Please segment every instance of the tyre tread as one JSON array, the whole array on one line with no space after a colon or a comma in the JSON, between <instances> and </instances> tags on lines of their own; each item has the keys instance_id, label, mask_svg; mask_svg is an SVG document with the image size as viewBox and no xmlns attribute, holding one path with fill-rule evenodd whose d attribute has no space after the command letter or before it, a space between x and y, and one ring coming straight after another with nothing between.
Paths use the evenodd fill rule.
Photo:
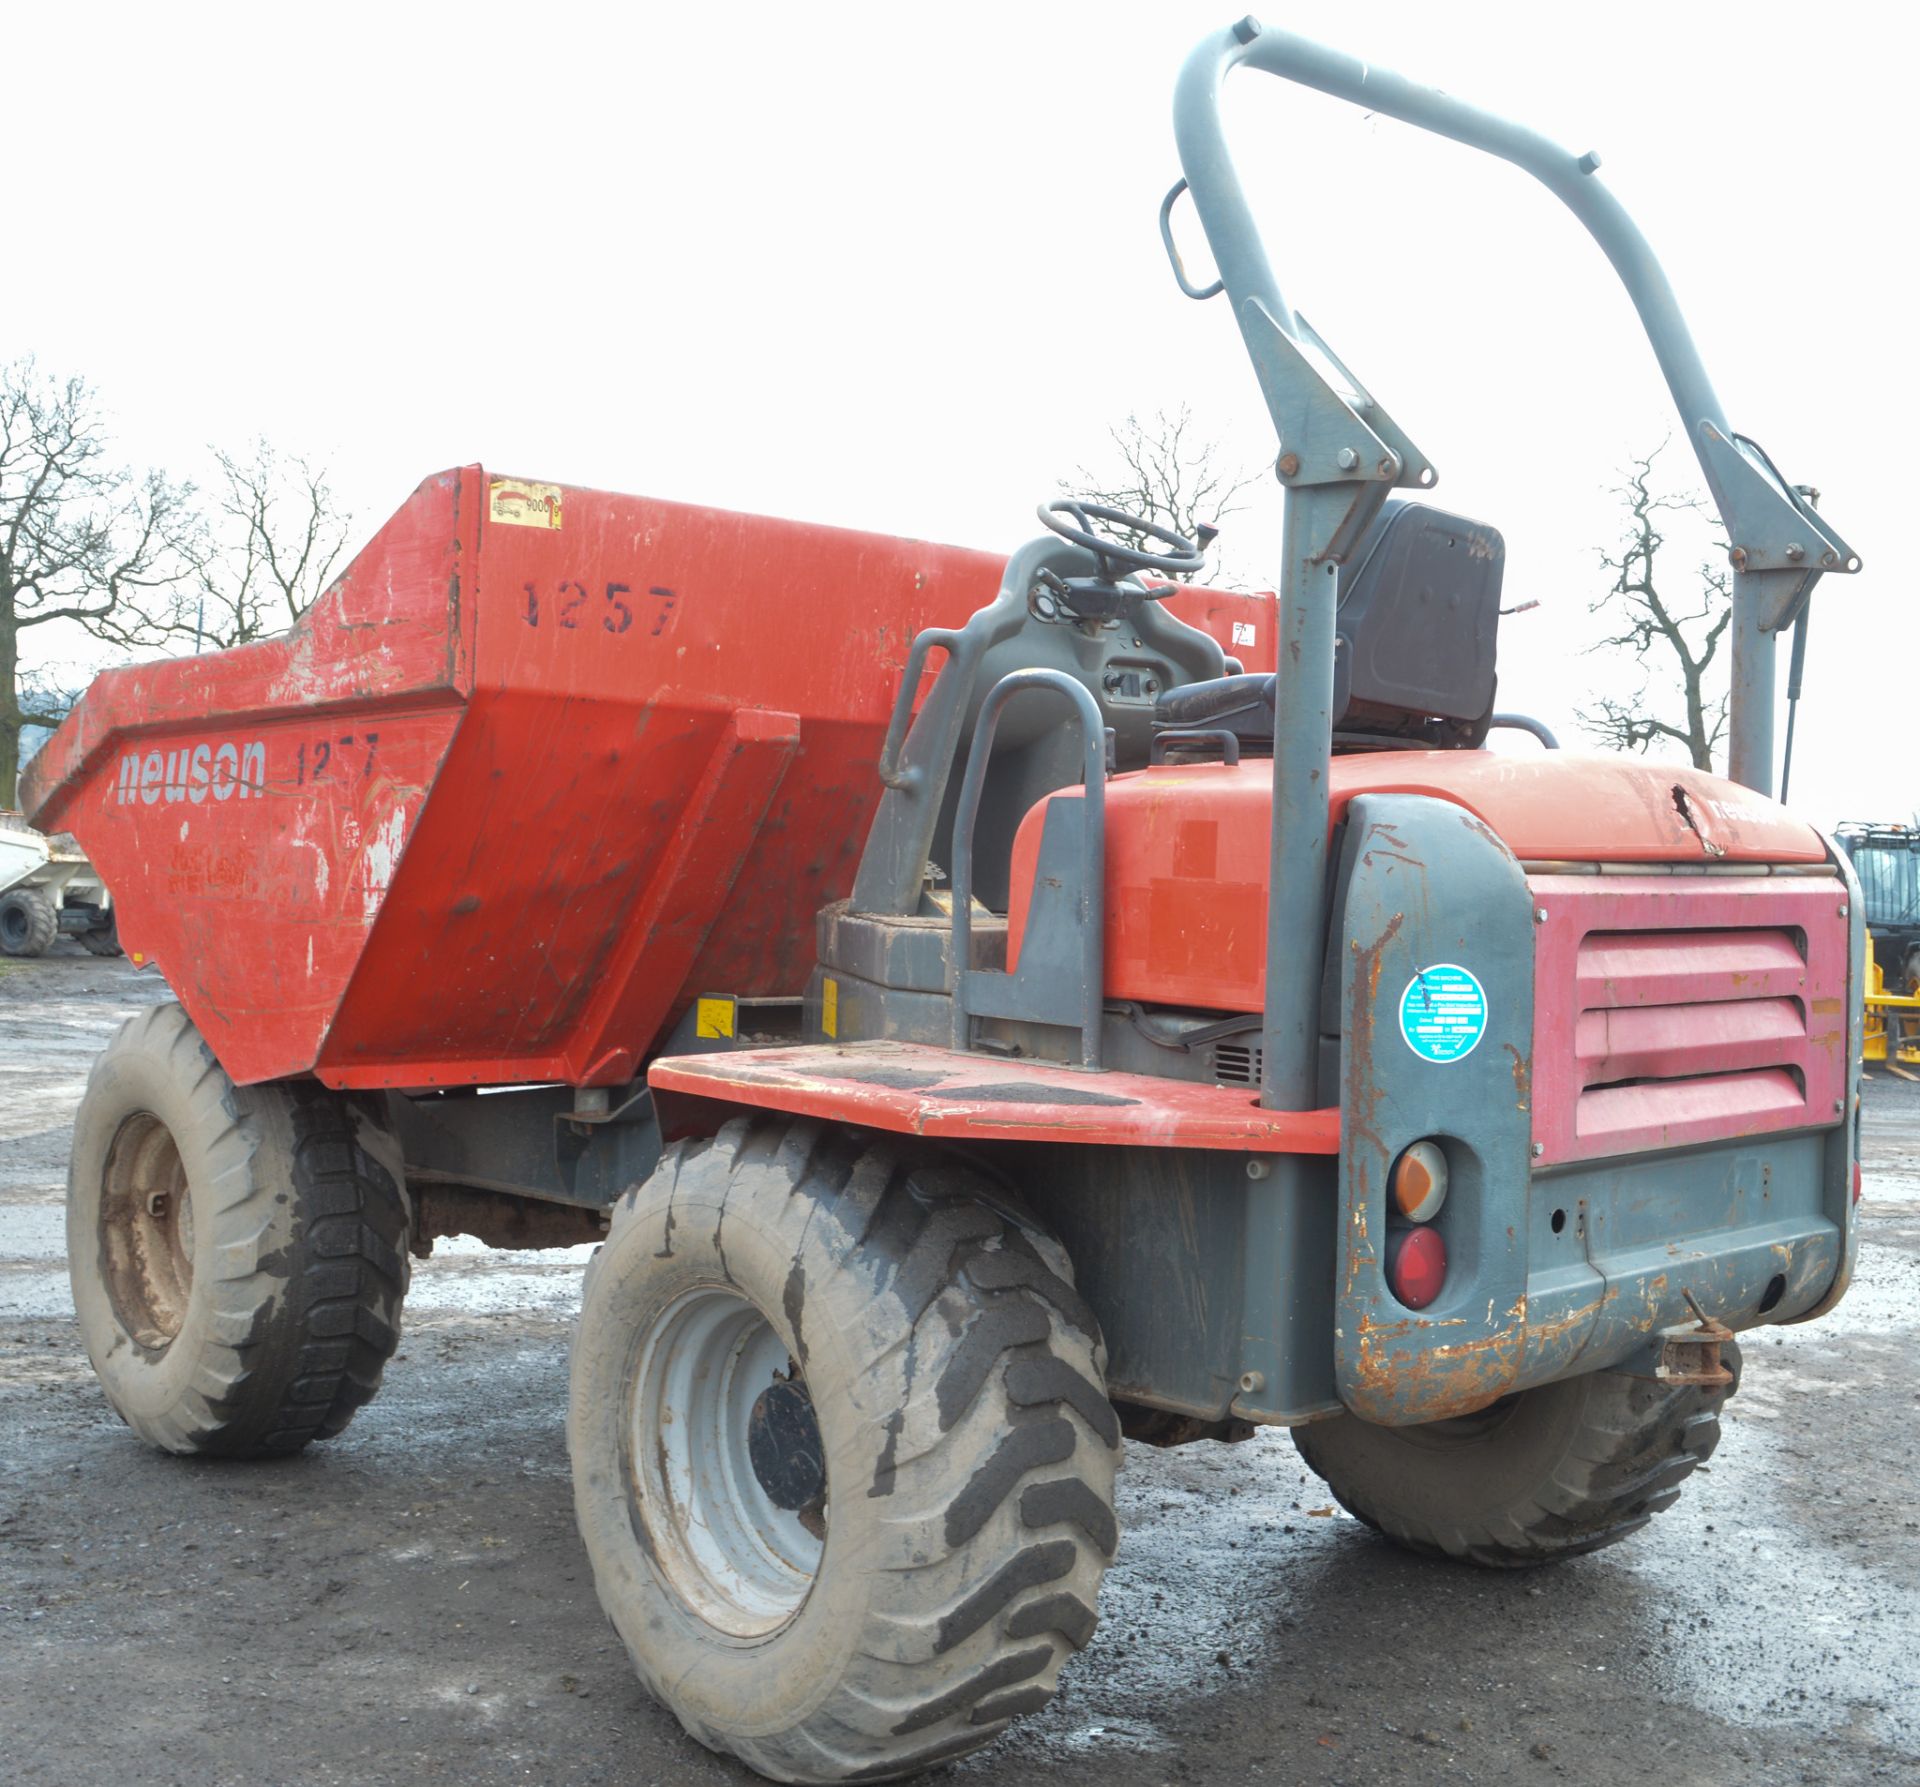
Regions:
<instances>
[{"instance_id":1,"label":"tyre tread","mask_svg":"<svg viewBox=\"0 0 1920 1787\"><path fill-rule=\"evenodd\" d=\"M680 1714L693 1736L782 1780L891 1779L966 1753L1054 1695L1059 1667L1093 1637L1098 1584L1118 1538L1111 1493L1121 1434L1103 1386L1105 1358L1094 1319L1070 1283L1041 1254L1059 1248L979 1170L900 1142L785 1118L731 1122L709 1143L680 1144L661 1162L661 1181L725 1169L724 1209L751 1208L796 1238L786 1311L806 1369L807 1306L820 1299L822 1322L840 1311L887 1305L859 1377L886 1442L860 1501L888 1500L880 1519L898 1553L875 1569L869 1628L836 1686L788 1731L737 1733L715 1730L712 1712ZM653 1666L630 1636L629 1649L641 1680L676 1712L680 1664ZM616 1210L608 1252L642 1207L639 1187ZM618 1628L625 1626L596 1559L595 1584ZM905 1398L886 1419L880 1385ZM591 1554L596 1534L582 1514Z\"/></svg>"},{"instance_id":2,"label":"tyre tread","mask_svg":"<svg viewBox=\"0 0 1920 1787\"><path fill-rule=\"evenodd\" d=\"M17 947L3 949L5 954L26 958L43 956L58 936L58 911L53 901L44 889L36 887L14 888L0 898L9 907L20 910L25 916L25 932Z\"/></svg>"},{"instance_id":3,"label":"tyre tread","mask_svg":"<svg viewBox=\"0 0 1920 1787\"><path fill-rule=\"evenodd\" d=\"M1532 1485L1515 1483L1512 1496L1499 1510L1447 1520L1416 1514L1395 1497L1403 1477L1396 1471L1368 1472L1342 1465L1338 1450L1311 1426L1294 1431L1295 1443L1308 1467L1324 1478L1338 1503L1357 1519L1410 1551L1500 1569L1526 1568L1597 1550L1631 1536L1676 1502L1685 1479L1711 1456L1720 1438L1720 1413L1734 1388L1665 1383L1621 1372L1602 1372L1545 1390L1563 1393L1579 1387L1579 1419L1556 1465ZM1738 1379L1739 1350L1731 1343L1724 1349ZM1410 1454L1402 1469L1417 1472L1419 1460ZM1330 1427L1356 1419L1345 1415Z\"/></svg>"},{"instance_id":4,"label":"tyre tread","mask_svg":"<svg viewBox=\"0 0 1920 1787\"><path fill-rule=\"evenodd\" d=\"M409 1278L408 1205L397 1174L369 1149L359 1130L366 1117L344 1096L304 1081L236 1088L179 1004L162 1003L139 1014L120 1030L100 1063L127 1052L145 1054L176 1087L193 1133L176 1135L204 1165L208 1207L199 1220L218 1225L217 1251L201 1260L211 1301L199 1355L179 1401L169 1410L137 1419L121 1410L143 1435L168 1450L229 1458L284 1456L342 1431L376 1392L399 1340L401 1310Z\"/></svg>"}]
</instances>

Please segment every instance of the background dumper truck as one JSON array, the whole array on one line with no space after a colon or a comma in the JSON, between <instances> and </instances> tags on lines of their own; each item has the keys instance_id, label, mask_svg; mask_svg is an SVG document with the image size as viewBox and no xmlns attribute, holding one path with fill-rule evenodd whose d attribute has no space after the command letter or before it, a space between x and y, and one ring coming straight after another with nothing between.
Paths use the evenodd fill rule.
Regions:
<instances>
[{"instance_id":1,"label":"background dumper truck","mask_svg":"<svg viewBox=\"0 0 1920 1787\"><path fill-rule=\"evenodd\" d=\"M61 935L74 938L91 954L106 956L121 954L111 897L74 837L69 834L43 835L16 813L0 811L0 955L19 957L42 956Z\"/></svg>"},{"instance_id":2,"label":"background dumper truck","mask_svg":"<svg viewBox=\"0 0 1920 1787\"><path fill-rule=\"evenodd\" d=\"M410 1255L455 1230L510 1246L596 1240L574 1351L568 1428L578 1517L602 1602L646 1684L698 1738L781 1780L885 1779L968 1751L1045 1702L1095 1624L1123 1443L1225 1442L1279 1424L1354 1514L1400 1544L1494 1568L1543 1563L1618 1541L1665 1507L1712 1448L1741 1367L1735 1331L1818 1316L1843 1294L1853 1251L1864 924L1847 857L1772 799L1773 636L1854 553L1723 414L1653 254L1595 174L1596 160L1249 19L1201 43L1175 97L1183 180L1219 272L1189 296L1225 296L1275 424L1288 521L1277 608L1184 587L1195 545L1124 513L1061 501L1009 559L462 470L427 481L290 636L212 657L103 675L29 771L35 821L73 829L117 891L121 940L179 994L126 1026L96 1065L74 1134L67 1236L82 1334L109 1400L139 1434L168 1451L256 1458L336 1435L375 1392L400 1330ZM1493 753L1495 636L1505 553L1496 527L1432 506L1433 465L1281 295L1233 172L1218 114L1222 80L1239 66L1297 81L1515 162L1561 197L1614 263L1644 324L1733 545L1732 779L1635 760ZM1255 628L1260 656L1229 660L1235 622Z\"/></svg>"}]
</instances>

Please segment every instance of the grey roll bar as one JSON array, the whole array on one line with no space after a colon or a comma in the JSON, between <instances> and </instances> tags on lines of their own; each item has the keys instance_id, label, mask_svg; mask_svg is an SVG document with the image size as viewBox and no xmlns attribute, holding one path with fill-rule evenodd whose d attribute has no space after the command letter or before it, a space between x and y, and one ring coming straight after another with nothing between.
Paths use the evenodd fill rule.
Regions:
<instances>
[{"instance_id":1,"label":"grey roll bar","mask_svg":"<svg viewBox=\"0 0 1920 1787\"><path fill-rule=\"evenodd\" d=\"M1443 93L1249 18L1204 39L1187 60L1175 92L1174 121L1182 171L1219 271L1216 287L1197 289L1182 270L1165 220L1179 189L1163 205L1163 231L1181 288L1194 298L1227 293L1279 437L1286 515L1278 664L1262 1101L1271 1108L1306 1109L1316 1100L1319 964L1327 917L1326 873L1334 618L1338 568L1394 486L1429 487L1435 470L1280 293L1227 148L1219 105L1225 75L1242 63L1487 152L1530 173L1567 205L1605 253L1636 306L1727 534L1734 568L1730 774L1763 794L1773 784L1774 634L1797 619L1824 571L1857 572L1860 561L1800 488L1788 484L1757 445L1730 430L1669 283L1649 245L1618 200L1595 178L1597 155L1576 156L1542 136Z\"/></svg>"}]
</instances>

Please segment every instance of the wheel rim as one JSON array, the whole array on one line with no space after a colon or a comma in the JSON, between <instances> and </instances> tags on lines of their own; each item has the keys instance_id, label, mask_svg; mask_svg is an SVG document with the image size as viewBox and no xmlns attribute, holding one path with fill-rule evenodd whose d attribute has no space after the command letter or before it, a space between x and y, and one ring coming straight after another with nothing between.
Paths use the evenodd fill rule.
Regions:
<instances>
[{"instance_id":1,"label":"wheel rim","mask_svg":"<svg viewBox=\"0 0 1920 1787\"><path fill-rule=\"evenodd\" d=\"M26 908L21 902L12 901L0 907L0 947L12 954L24 946L30 933L29 916Z\"/></svg>"},{"instance_id":2,"label":"wheel rim","mask_svg":"<svg viewBox=\"0 0 1920 1787\"><path fill-rule=\"evenodd\" d=\"M730 1287L702 1286L676 1297L638 1339L628 1380L626 1435L628 1497L637 1528L643 1528L654 1564L687 1608L717 1631L739 1639L765 1638L793 1619L808 1596L824 1550L828 1504L824 1454L805 1383L777 1332L758 1307Z\"/></svg>"},{"instance_id":3,"label":"wheel rim","mask_svg":"<svg viewBox=\"0 0 1920 1787\"><path fill-rule=\"evenodd\" d=\"M100 1214L100 1246L108 1291L121 1325L141 1347L162 1352L178 1334L186 1317L193 1277L193 1207L186 1172L175 1140L160 1119L144 1113L126 1119L115 1136L105 1168Z\"/></svg>"}]
</instances>

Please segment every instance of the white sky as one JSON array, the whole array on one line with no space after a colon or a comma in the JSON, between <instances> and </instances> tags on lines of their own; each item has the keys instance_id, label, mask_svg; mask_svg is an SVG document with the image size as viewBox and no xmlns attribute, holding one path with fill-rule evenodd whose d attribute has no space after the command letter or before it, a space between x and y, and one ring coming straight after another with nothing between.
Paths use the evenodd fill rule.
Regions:
<instances>
[{"instance_id":1,"label":"white sky","mask_svg":"<svg viewBox=\"0 0 1920 1787\"><path fill-rule=\"evenodd\" d=\"M1226 307L1184 301L1166 273L1153 218L1178 169L1168 120L1174 76L1193 41L1237 15L1230 4L1029 4L1017 6L7 6L1 35L14 206L0 345L97 384L130 456L190 471L209 440L239 446L255 433L326 458L364 536L428 473L454 463L1009 550L1034 531L1031 506L1102 449L1109 421L1185 401L1238 458L1270 462L1273 443ZM1734 427L1758 438L1792 479L1813 483L1868 569L1823 583L1817 601L1793 803L1815 819L1907 817L1920 803L1904 722L1910 661L1895 484L1917 399L1910 86L1920 35L1911 7L1616 0L1603 5L1270 4L1262 16L1589 147L1666 262ZM1625 295L1571 217L1515 170L1246 71L1230 83L1238 147L1282 286L1439 467L1435 500L1500 525L1509 540L1507 599L1543 605L1504 624L1501 700L1574 733L1573 708L1608 667L1582 655L1616 467L1674 425ZM1226 544L1248 572L1272 565L1279 496L1266 490Z\"/></svg>"}]
</instances>

